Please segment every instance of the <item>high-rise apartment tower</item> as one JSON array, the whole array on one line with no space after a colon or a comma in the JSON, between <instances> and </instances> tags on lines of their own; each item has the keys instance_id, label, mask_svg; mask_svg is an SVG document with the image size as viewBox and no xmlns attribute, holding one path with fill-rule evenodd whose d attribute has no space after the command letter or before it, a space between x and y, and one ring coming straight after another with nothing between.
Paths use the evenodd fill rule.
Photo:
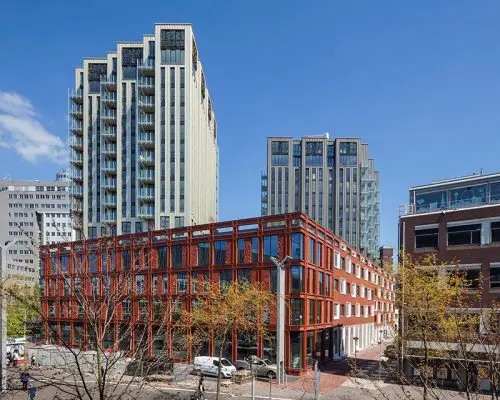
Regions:
<instances>
[{"instance_id":1,"label":"high-rise apartment tower","mask_svg":"<svg viewBox=\"0 0 500 400\"><path fill-rule=\"evenodd\" d=\"M298 140L290 137L269 137L267 145L267 173L262 178L262 215L271 215L299 211L314 219L353 246L374 259L379 257L379 172L375 171L374 160L368 157L368 144L363 144L359 138L338 138L331 140L327 134L318 136L306 136Z\"/></svg>"},{"instance_id":2,"label":"high-rise apartment tower","mask_svg":"<svg viewBox=\"0 0 500 400\"><path fill-rule=\"evenodd\" d=\"M217 220L218 166L217 125L202 66L199 60L195 38L190 24L156 24L154 33L143 37L141 42L118 42L116 51L110 52L103 58L85 58L81 67L75 69L75 88L70 94L70 132L72 192L72 212L78 229L77 238L134 232L212 222Z\"/></svg>"}]
</instances>

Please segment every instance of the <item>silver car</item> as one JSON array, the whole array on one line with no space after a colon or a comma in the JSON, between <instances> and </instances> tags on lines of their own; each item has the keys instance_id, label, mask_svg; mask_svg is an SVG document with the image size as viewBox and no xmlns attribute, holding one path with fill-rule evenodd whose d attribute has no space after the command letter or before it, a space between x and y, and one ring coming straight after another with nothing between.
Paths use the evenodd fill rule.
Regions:
<instances>
[{"instance_id":1,"label":"silver car","mask_svg":"<svg viewBox=\"0 0 500 400\"><path fill-rule=\"evenodd\" d=\"M268 359L261 359L255 356L250 356L248 359L235 361L234 364L237 370L250 370L252 364L255 375L261 377L266 377L270 379L275 379L277 375L277 365L273 363Z\"/></svg>"}]
</instances>

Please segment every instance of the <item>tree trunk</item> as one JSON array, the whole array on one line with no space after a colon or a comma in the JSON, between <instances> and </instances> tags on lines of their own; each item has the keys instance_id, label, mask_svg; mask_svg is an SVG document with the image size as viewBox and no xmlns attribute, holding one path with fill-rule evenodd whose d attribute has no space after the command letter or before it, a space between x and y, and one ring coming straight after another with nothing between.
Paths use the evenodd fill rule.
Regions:
<instances>
[{"instance_id":1,"label":"tree trunk","mask_svg":"<svg viewBox=\"0 0 500 400\"><path fill-rule=\"evenodd\" d=\"M219 400L220 394L221 371L221 362L222 358L223 348L225 344L226 339L226 335L225 333L221 344L221 345L219 349L218 371L217 376L217 383L216 400Z\"/></svg>"}]
</instances>

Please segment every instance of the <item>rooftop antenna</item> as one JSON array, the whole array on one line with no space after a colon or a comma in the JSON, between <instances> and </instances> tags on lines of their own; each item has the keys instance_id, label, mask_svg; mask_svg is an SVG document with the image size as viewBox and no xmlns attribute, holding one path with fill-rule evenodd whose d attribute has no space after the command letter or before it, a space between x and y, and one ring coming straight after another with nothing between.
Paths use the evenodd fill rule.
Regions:
<instances>
[{"instance_id":1,"label":"rooftop antenna","mask_svg":"<svg viewBox=\"0 0 500 400\"><path fill-rule=\"evenodd\" d=\"M483 168L480 168L480 175L484 174L483 173Z\"/></svg>"}]
</instances>

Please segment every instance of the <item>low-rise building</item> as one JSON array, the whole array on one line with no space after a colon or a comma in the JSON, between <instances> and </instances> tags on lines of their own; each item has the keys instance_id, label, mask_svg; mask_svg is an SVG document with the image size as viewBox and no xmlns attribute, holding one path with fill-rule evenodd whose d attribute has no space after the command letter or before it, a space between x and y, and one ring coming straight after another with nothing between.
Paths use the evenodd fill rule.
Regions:
<instances>
[{"instance_id":1,"label":"low-rise building","mask_svg":"<svg viewBox=\"0 0 500 400\"><path fill-rule=\"evenodd\" d=\"M324 360L340 358L373 344L392 329L394 322L394 280L381 268L311 219L300 213L294 213L118 236L109 240L106 254L116 271L130 271L132 282L130 296L115 311L113 330L141 319L141 315L152 317L154 303L168 304L180 300L186 309L192 308L192 296L196 296L195 279L201 276L213 282L249 281L262 283L272 291L277 291L277 273L271 257L281 258L290 254L291 260L286 268L285 367L289 373L301 374L312 366L313 360ZM75 289L87 288L89 296L102 290L102 286L112 287L113 283L104 278L102 238L67 244L54 244L43 247L42 306L47 322L47 342L52 338L49 332L55 332L72 346L79 345L85 348L88 334L84 315L79 315L75 297ZM276 330L276 316L271 313L269 319L271 338L257 338L253 345L236 334L222 353L227 359L235 360L254 353L259 356L273 357L273 334ZM158 348L166 348L169 356L190 360L194 355L189 347L179 354L172 346L173 337L152 338L153 328L149 334L152 341L165 340ZM211 342L201 350L202 355L215 355L215 343ZM86 270L85 278L81 281L78 264ZM135 343L133 338L129 342L131 352ZM114 346L112 339L105 345Z\"/></svg>"}]
</instances>

